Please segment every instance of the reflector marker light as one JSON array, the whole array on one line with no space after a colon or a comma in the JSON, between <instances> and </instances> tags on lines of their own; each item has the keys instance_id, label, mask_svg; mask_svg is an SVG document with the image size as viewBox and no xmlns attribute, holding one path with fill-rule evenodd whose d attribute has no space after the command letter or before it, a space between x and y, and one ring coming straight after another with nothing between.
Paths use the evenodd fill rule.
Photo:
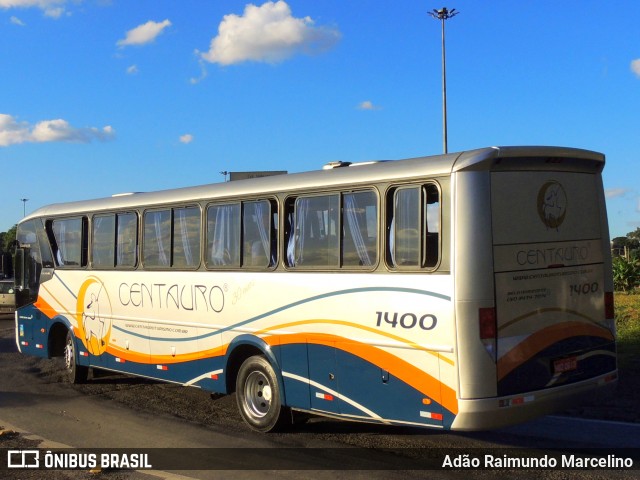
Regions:
<instances>
[{"instance_id":1,"label":"reflector marker light","mask_svg":"<svg viewBox=\"0 0 640 480\"><path fill-rule=\"evenodd\" d=\"M517 397L509 399L499 400L499 407L509 407L516 406L535 401L535 395L531 395L529 396Z\"/></svg>"},{"instance_id":2,"label":"reflector marker light","mask_svg":"<svg viewBox=\"0 0 640 480\"><path fill-rule=\"evenodd\" d=\"M420 417L424 418L428 418L434 420L442 421L443 419L443 415L439 413L420 411Z\"/></svg>"},{"instance_id":3,"label":"reflector marker light","mask_svg":"<svg viewBox=\"0 0 640 480\"><path fill-rule=\"evenodd\" d=\"M117 357L115 359L116 364L117 363L126 363L125 359L124 359Z\"/></svg>"},{"instance_id":4,"label":"reflector marker light","mask_svg":"<svg viewBox=\"0 0 640 480\"><path fill-rule=\"evenodd\" d=\"M335 398L331 395L319 392L316 392L315 396L317 398L329 401L333 401L334 399Z\"/></svg>"},{"instance_id":5,"label":"reflector marker light","mask_svg":"<svg viewBox=\"0 0 640 480\"><path fill-rule=\"evenodd\" d=\"M85 351L79 351L79 355L84 357L88 357L89 355L89 353Z\"/></svg>"},{"instance_id":6,"label":"reflector marker light","mask_svg":"<svg viewBox=\"0 0 640 480\"><path fill-rule=\"evenodd\" d=\"M21 341L21 345L24 346L28 346L29 344L29 343L25 341Z\"/></svg>"},{"instance_id":7,"label":"reflector marker light","mask_svg":"<svg viewBox=\"0 0 640 480\"><path fill-rule=\"evenodd\" d=\"M41 344L37 344L34 346L38 349L43 349L44 347L45 346Z\"/></svg>"},{"instance_id":8,"label":"reflector marker light","mask_svg":"<svg viewBox=\"0 0 640 480\"><path fill-rule=\"evenodd\" d=\"M159 370L166 371L168 370L168 366L164 365L156 365L156 368Z\"/></svg>"},{"instance_id":9,"label":"reflector marker light","mask_svg":"<svg viewBox=\"0 0 640 480\"><path fill-rule=\"evenodd\" d=\"M211 379L216 380L220 379L219 378L218 374L211 374Z\"/></svg>"}]
</instances>

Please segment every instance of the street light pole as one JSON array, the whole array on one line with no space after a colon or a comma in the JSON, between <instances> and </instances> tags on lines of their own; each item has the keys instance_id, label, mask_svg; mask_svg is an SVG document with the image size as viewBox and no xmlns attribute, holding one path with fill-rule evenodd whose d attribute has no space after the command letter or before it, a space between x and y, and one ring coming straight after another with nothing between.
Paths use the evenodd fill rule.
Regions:
<instances>
[{"instance_id":1,"label":"street light pole","mask_svg":"<svg viewBox=\"0 0 640 480\"><path fill-rule=\"evenodd\" d=\"M445 43L445 21L460 13L455 9L449 10L444 6L443 8L429 12L429 15L436 19L441 20L442 28L442 73L443 117L443 150L445 154L448 153L447 126L447 112L446 89L446 66Z\"/></svg>"},{"instance_id":2,"label":"street light pole","mask_svg":"<svg viewBox=\"0 0 640 480\"><path fill-rule=\"evenodd\" d=\"M27 216L26 215L26 202L30 199L25 198L21 198L23 199L19 199L23 202L23 217Z\"/></svg>"}]
</instances>

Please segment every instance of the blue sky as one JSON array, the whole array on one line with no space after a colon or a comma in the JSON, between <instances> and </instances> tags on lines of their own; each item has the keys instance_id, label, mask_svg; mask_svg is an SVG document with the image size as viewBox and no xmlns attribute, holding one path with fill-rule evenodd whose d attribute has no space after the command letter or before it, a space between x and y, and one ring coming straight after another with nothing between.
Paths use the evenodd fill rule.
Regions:
<instances>
[{"instance_id":1,"label":"blue sky","mask_svg":"<svg viewBox=\"0 0 640 480\"><path fill-rule=\"evenodd\" d=\"M120 192L145 191L224 181L220 171L282 170L294 172L318 169L326 162L403 158L441 153L441 24L426 13L445 4L419 0L291 0L275 2L223 0L0 0L0 166L3 172L0 231L6 231L22 217L24 197L27 212L50 203L108 196ZM611 236L622 236L640 226L640 169L636 166L640 151L640 2L575 0L526 2L457 0L445 5L461 13L447 22L448 127L450 152L494 145L562 145L601 151L608 157L604 175Z\"/></svg>"}]
</instances>

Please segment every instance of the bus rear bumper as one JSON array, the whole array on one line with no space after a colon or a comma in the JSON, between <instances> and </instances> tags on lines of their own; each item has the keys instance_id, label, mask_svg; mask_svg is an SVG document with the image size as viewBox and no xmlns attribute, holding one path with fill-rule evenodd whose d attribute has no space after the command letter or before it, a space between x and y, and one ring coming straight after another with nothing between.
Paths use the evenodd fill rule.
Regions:
<instances>
[{"instance_id":1,"label":"bus rear bumper","mask_svg":"<svg viewBox=\"0 0 640 480\"><path fill-rule=\"evenodd\" d=\"M611 395L617 383L618 373L616 369L615 371L573 384L509 396L480 399L458 399L459 412L451 426L451 430L485 430L505 427L530 420L540 416L579 406L587 400L591 402L603 399Z\"/></svg>"}]
</instances>

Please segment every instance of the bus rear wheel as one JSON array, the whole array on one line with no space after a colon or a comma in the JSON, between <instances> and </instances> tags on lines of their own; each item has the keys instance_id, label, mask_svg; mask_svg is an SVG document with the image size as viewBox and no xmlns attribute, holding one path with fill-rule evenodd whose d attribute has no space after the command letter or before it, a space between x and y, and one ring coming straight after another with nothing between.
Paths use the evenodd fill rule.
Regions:
<instances>
[{"instance_id":1,"label":"bus rear wheel","mask_svg":"<svg viewBox=\"0 0 640 480\"><path fill-rule=\"evenodd\" d=\"M254 430L266 433L280 429L290 420L289 410L282 405L282 395L275 370L264 356L256 355L245 360L238 371L236 387L236 397L239 411L245 422Z\"/></svg>"},{"instance_id":2,"label":"bus rear wheel","mask_svg":"<svg viewBox=\"0 0 640 480\"><path fill-rule=\"evenodd\" d=\"M82 383L86 382L88 375L88 367L77 364L77 353L75 345L75 337L70 329L67 333L65 345L63 352L64 364L65 372L67 380L71 383Z\"/></svg>"}]
</instances>

